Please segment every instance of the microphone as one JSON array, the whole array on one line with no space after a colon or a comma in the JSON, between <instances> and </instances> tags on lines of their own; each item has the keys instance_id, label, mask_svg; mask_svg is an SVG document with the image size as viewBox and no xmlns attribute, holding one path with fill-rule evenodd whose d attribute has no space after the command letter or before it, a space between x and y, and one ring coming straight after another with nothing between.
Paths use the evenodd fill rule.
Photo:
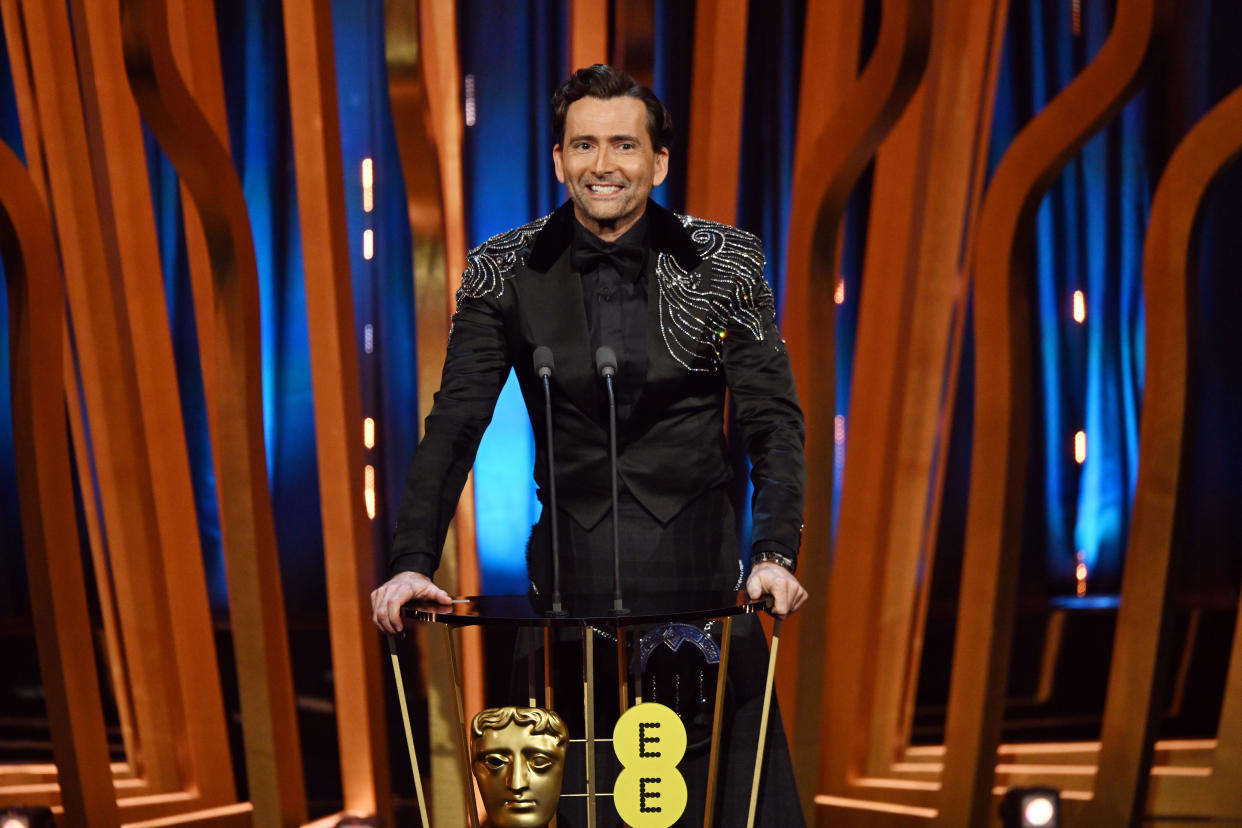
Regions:
<instances>
[{"instance_id":1,"label":"microphone","mask_svg":"<svg viewBox=\"0 0 1242 828\"><path fill-rule=\"evenodd\" d=\"M555 616L562 616L567 614L561 605L560 582L558 514L557 503L550 380L554 367L554 361L551 349L545 346L539 346L534 350L533 357L534 368L537 375L542 381L545 400L545 417L549 486L549 508L551 512L550 528L553 571L552 606L547 614Z\"/></svg>"},{"instance_id":2,"label":"microphone","mask_svg":"<svg viewBox=\"0 0 1242 828\"><path fill-rule=\"evenodd\" d=\"M605 380L609 401L609 424L611 479L614 588L614 604L612 615L627 615L628 611L623 604L620 583L619 546L619 521L617 455L616 400L612 381L617 371L617 356L610 346L603 345L598 348L595 355L595 362L598 374Z\"/></svg>"}]
</instances>

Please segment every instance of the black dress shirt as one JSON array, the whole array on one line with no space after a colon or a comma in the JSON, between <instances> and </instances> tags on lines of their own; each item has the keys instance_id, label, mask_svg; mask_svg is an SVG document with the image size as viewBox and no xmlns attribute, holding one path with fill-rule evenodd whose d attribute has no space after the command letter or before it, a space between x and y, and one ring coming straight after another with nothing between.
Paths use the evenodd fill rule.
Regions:
<instances>
[{"instance_id":1,"label":"black dress shirt","mask_svg":"<svg viewBox=\"0 0 1242 828\"><path fill-rule=\"evenodd\" d=\"M573 269L580 275L592 357L600 346L607 345L616 352L618 363L617 374L614 380L618 422L623 423L628 419L645 381L647 370L647 294L644 276L648 244L647 220L645 216L612 244L600 239L575 220L572 256Z\"/></svg>"}]
</instances>

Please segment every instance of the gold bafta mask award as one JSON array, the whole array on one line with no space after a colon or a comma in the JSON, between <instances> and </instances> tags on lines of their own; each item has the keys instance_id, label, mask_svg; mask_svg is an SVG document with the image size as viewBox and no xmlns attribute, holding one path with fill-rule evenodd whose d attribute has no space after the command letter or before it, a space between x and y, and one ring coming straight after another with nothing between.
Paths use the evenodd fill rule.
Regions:
<instances>
[{"instance_id":1,"label":"gold bafta mask award","mask_svg":"<svg viewBox=\"0 0 1242 828\"><path fill-rule=\"evenodd\" d=\"M475 715L471 725L471 751L472 767L492 828L545 828L555 815L560 793L569 733L564 721L553 711L540 708L506 706L486 709Z\"/></svg>"}]
</instances>

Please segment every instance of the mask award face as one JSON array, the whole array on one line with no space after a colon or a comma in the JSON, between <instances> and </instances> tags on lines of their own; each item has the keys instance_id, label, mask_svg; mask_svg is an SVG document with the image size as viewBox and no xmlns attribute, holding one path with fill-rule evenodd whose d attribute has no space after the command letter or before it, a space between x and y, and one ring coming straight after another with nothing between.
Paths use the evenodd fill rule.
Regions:
<instances>
[{"instance_id":1,"label":"mask award face","mask_svg":"<svg viewBox=\"0 0 1242 828\"><path fill-rule=\"evenodd\" d=\"M545 828L555 815L561 787L568 730L556 712L537 708L503 707L481 711L473 720L471 745L472 767L491 825L495 828Z\"/></svg>"}]
</instances>

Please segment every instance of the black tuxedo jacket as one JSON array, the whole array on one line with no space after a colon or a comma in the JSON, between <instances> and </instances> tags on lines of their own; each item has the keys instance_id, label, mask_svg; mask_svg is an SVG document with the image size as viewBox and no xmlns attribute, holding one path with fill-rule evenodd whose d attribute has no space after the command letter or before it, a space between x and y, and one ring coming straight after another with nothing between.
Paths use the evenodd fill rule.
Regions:
<instances>
[{"instance_id":1,"label":"black tuxedo jacket","mask_svg":"<svg viewBox=\"0 0 1242 828\"><path fill-rule=\"evenodd\" d=\"M647 378L631 414L618 428L619 476L624 487L661 522L668 522L693 498L730 479L722 425L726 388L733 396L737 419L753 468L753 540L794 557L799 546L804 483L804 427L786 351L775 324L773 296L763 277L764 257L757 237L726 225L676 215L649 201L649 249L645 273L648 302ZM390 560L392 571L412 570L430 575L436 569L449 523L496 400L511 368L516 372L537 440L536 482L543 491L547 485L543 390L531 361L535 347L549 346L555 357L552 391L559 508L588 529L608 512L611 497L607 395L593 365L580 278L569 264L574 222L572 203L568 202L551 215L492 238L470 251L450 333L442 381L407 479L397 519Z\"/></svg>"}]
</instances>

